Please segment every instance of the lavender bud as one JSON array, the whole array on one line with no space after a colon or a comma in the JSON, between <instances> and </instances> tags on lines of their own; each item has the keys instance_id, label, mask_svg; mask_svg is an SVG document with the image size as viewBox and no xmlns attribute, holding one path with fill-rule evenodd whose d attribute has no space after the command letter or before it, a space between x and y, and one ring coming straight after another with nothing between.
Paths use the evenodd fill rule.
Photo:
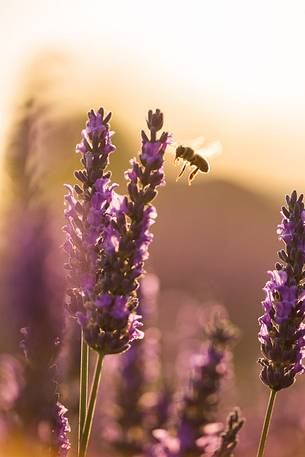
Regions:
<instances>
[{"instance_id":1,"label":"lavender bud","mask_svg":"<svg viewBox=\"0 0 305 457\"><path fill-rule=\"evenodd\" d=\"M155 113L151 110L149 110L148 115L147 125L149 130L150 130L151 136L151 140L152 142L156 141L156 132L162 129L163 125L163 114L158 108L155 112Z\"/></svg>"},{"instance_id":2,"label":"lavender bud","mask_svg":"<svg viewBox=\"0 0 305 457\"><path fill-rule=\"evenodd\" d=\"M220 446L213 455L213 457L233 457L233 452L238 442L237 436L244 423L244 419L240 417L240 410L236 409L231 413L230 413L227 419L227 427L225 431L221 435L221 442Z\"/></svg>"}]
</instances>

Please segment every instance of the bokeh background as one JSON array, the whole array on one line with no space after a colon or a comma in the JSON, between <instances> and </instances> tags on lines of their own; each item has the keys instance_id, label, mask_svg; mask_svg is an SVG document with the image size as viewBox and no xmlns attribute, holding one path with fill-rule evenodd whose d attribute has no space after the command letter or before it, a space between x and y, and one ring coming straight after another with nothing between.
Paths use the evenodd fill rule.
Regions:
<instances>
[{"instance_id":1,"label":"bokeh background","mask_svg":"<svg viewBox=\"0 0 305 457\"><path fill-rule=\"evenodd\" d=\"M165 127L174 134L175 140L204 136L207 141L221 140L223 153L211 160L211 174L198 176L190 188L185 175L178 183L173 154L166 154L167 187L161 190L156 203L159 215L148 270L158 276L160 282L159 319L166 376L171 380L181 348L200 335L198 320L201 311L216 302L225 305L233 322L241 329L241 337L235 351L235 386L228 396L240 406L247 420L241 440L242 455L250 455L258 435L267 395L258 378L257 319L261 312L262 288L267 279L266 270L272 269L279 246L275 232L285 195L293 190L304 191L305 138L305 66L303 55L305 36L305 7L303 1L175 1L83 1L0 1L1 77L0 81L1 189L1 251L2 261L1 296L1 353L17 355L19 348L18 330L24 292L16 297L15 284L26 283L32 292L40 275L26 276L18 256L27 228L17 209L43 220L43 215L36 216L36 206L43 204L48 213L48 225L54 245L52 264L62 271L62 254L59 247L62 240L64 182L71 182L73 169L80 167L74 149L79 140L88 109L102 106L113 112L114 143L118 147L111 164L114 179L124 193L123 171L128 167L128 161L139 149L140 129L145 127L146 109L160 107L165 114ZM299 378L292 390L280 394L272 433L270 454L279 457L303 455L305 424L295 405L304 400L304 380ZM23 283L11 277L20 268ZM296 448L287 447L286 429ZM187 332L181 321L189 323ZM65 370L72 376L74 367ZM278 426L283 436L278 438Z\"/></svg>"}]
</instances>

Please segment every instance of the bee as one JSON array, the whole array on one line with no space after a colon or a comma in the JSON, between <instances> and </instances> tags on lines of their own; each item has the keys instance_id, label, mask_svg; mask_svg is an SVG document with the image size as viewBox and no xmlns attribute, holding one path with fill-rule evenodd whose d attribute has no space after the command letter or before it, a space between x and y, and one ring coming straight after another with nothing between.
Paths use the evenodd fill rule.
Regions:
<instances>
[{"instance_id":1,"label":"bee","mask_svg":"<svg viewBox=\"0 0 305 457\"><path fill-rule=\"evenodd\" d=\"M184 163L178 176L177 180L182 176L187 166L194 166L194 168L189 175L188 180L190 186L195 177L199 171L203 173L208 173L210 170L210 166L207 157L217 154L221 153L221 143L217 141L210 143L205 147L198 148L204 143L203 137L199 137L188 144L190 145L180 145L176 147L175 154L175 163L179 162L182 159Z\"/></svg>"}]
</instances>

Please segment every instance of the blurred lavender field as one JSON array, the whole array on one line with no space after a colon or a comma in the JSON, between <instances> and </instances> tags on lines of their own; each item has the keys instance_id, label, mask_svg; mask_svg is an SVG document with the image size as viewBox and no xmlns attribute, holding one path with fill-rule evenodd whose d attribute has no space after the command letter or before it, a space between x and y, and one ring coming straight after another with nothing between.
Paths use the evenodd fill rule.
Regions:
<instances>
[{"instance_id":1,"label":"blurred lavender field","mask_svg":"<svg viewBox=\"0 0 305 457\"><path fill-rule=\"evenodd\" d=\"M175 182L174 155L169 152L165 156L165 168L168 175L166 188L161 189L157 199L158 223L153 227L154 239L146 269L148 273L140 288L145 337L143 341L136 341L128 353L107 356L89 452L90 456L150 455L147 446L159 440L153 429L173 429L183 402L183 393L191 375L194 357L206 349L207 339L204 331L215 309L221 309L239 330L239 335L228 359L229 368L221 388L217 416L208 422L225 422L229 414L237 404L246 422L239 434L239 441L234 456L255 456L267 395L266 388L259 380L257 332L266 273L276 261L276 252L281 247L275 235L275 228L280 221L279 209L283 199L281 192L268 195L229 179L208 177L196 180L190 188L185 179ZM0 351L0 456L58 455L54 436L61 436L57 431L69 428L64 418L68 416L71 428L70 441L75 443L77 429L79 365L79 326L68 317L65 307L65 281L63 245L63 184L71 181L72 172L80 166L74 151L84 124L89 102L98 107L104 96L102 88L87 104L76 96L66 104L56 92L61 82L33 69L25 77L16 103L12 110L2 160L1 276L0 281L1 312ZM304 394L303 379L298 379L292 390L281 392L270 431L267 455L271 457L302 457L305 450L305 421L300 407ZM129 159L139 150L139 124L128 118L128 107L122 113L120 104L113 96L113 102L106 108L114 112L112 129L119 132L113 140L119 149L110 163L114 181L123 187L123 172L129 165ZM36 60L33 68L47 66L52 69L65 64L65 59L47 55ZM173 123L165 111L165 125ZM183 455L200 455L190 449ZM74 443L69 454L75 455ZM111 103L111 96L106 95L107 103Z\"/></svg>"}]
</instances>

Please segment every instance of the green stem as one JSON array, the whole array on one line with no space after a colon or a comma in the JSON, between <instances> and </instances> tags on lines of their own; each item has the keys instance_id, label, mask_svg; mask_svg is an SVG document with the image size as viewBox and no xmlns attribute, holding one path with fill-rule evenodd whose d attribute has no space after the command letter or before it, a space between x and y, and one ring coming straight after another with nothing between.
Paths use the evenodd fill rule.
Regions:
<instances>
[{"instance_id":1,"label":"green stem","mask_svg":"<svg viewBox=\"0 0 305 457\"><path fill-rule=\"evenodd\" d=\"M87 413L84 425L80 444L79 457L86 457L87 449L90 437L95 408L99 387L101 376L101 372L103 361L104 356L100 353L97 358L90 396Z\"/></svg>"},{"instance_id":2,"label":"green stem","mask_svg":"<svg viewBox=\"0 0 305 457\"><path fill-rule=\"evenodd\" d=\"M264 453L264 450L268 433L272 415L275 400L277 391L276 391L272 389L271 391L267 408L263 427L260 440L259 447L257 454L257 457L263 457Z\"/></svg>"},{"instance_id":3,"label":"green stem","mask_svg":"<svg viewBox=\"0 0 305 457\"><path fill-rule=\"evenodd\" d=\"M78 440L78 455L80 451L80 447L81 437L85 421L87 411L88 393L88 385L89 363L89 348L84 338L83 331L81 333L81 350L80 373L80 387L79 410L79 417Z\"/></svg>"}]
</instances>

